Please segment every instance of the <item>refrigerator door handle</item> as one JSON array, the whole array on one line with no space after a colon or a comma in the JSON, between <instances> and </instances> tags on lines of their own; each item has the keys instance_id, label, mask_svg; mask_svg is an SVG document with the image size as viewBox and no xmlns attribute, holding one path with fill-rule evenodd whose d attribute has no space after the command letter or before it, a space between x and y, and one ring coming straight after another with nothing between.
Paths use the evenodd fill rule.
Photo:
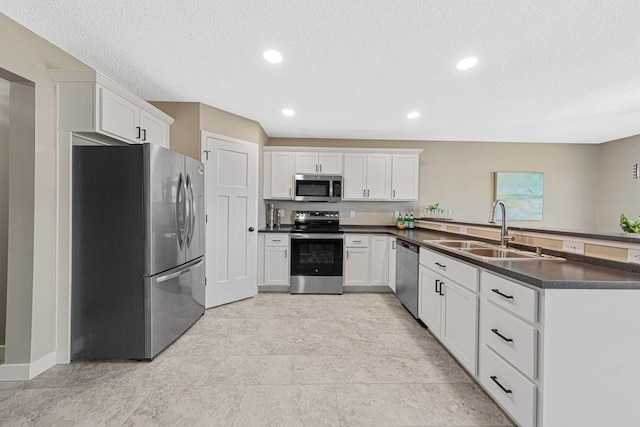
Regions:
<instances>
[{"instance_id":1,"label":"refrigerator door handle","mask_svg":"<svg viewBox=\"0 0 640 427\"><path fill-rule=\"evenodd\" d=\"M175 278L180 276L192 270L193 268L198 267L205 261L202 258L199 262L184 269L164 276L159 277L156 281L157 283L161 283Z\"/></svg>"},{"instance_id":2,"label":"refrigerator door handle","mask_svg":"<svg viewBox=\"0 0 640 427\"><path fill-rule=\"evenodd\" d=\"M176 221L177 235L179 247L182 251L183 245L184 247L183 232L181 214L184 214L184 204L181 197L183 189L183 177L182 173L180 173L177 185L176 204Z\"/></svg>"},{"instance_id":3,"label":"refrigerator door handle","mask_svg":"<svg viewBox=\"0 0 640 427\"><path fill-rule=\"evenodd\" d=\"M192 185L191 182L191 178L188 173L186 176L184 191L185 191L185 196L184 200L185 206L185 217L186 221L185 232L185 247L189 249L191 242L191 232L193 227L192 220L192 207L191 198L189 190Z\"/></svg>"},{"instance_id":4,"label":"refrigerator door handle","mask_svg":"<svg viewBox=\"0 0 640 427\"><path fill-rule=\"evenodd\" d=\"M188 195L187 202L189 209L188 209L190 213L189 218L189 226L186 240L188 249L189 247L190 249L192 241L195 227L196 215L196 207L194 195L193 183L191 179L190 175L187 174L187 179Z\"/></svg>"}]
</instances>

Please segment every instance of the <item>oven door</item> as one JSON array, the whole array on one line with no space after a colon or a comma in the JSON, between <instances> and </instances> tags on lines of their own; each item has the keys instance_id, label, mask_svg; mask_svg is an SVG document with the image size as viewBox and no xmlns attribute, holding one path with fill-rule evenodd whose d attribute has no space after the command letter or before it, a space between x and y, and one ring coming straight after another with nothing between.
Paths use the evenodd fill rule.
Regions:
<instances>
[{"instance_id":1,"label":"oven door","mask_svg":"<svg viewBox=\"0 0 640 427\"><path fill-rule=\"evenodd\" d=\"M343 236L340 234L292 233L291 240L290 293L328 293L333 294L342 293L343 283Z\"/></svg>"}]
</instances>

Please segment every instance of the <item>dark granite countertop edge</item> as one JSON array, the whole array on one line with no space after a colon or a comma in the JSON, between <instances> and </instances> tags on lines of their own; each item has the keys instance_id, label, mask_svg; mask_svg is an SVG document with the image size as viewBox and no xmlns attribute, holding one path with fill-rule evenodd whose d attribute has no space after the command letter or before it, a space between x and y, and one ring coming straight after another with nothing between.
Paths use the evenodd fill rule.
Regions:
<instances>
[{"instance_id":1,"label":"dark granite countertop edge","mask_svg":"<svg viewBox=\"0 0 640 427\"><path fill-rule=\"evenodd\" d=\"M609 270L615 275L618 271L622 280L608 280L602 281L571 279L551 279L547 280L517 272L506 265L517 261L510 262L500 261L487 262L466 256L455 251L449 250L423 242L423 240L460 239L459 235L427 229L418 228L410 230L400 230L393 226L375 225L342 225L345 234L387 234L457 259L484 269L522 282L540 289L628 289L640 290L640 274L636 274L606 266L601 267ZM594 265L585 262L567 259L566 261L538 261L544 263L558 262L573 263L580 267L580 265ZM261 229L260 232L289 232L291 228L283 225L280 230ZM630 280L621 276L637 275L638 280ZM476 240L484 240L474 237L465 239Z\"/></svg>"}]
</instances>

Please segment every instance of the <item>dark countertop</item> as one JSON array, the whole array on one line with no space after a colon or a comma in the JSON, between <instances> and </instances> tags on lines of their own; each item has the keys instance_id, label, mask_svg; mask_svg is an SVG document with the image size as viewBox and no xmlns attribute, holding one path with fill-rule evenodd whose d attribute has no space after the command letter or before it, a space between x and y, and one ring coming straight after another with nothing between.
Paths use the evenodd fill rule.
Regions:
<instances>
[{"instance_id":1,"label":"dark countertop","mask_svg":"<svg viewBox=\"0 0 640 427\"><path fill-rule=\"evenodd\" d=\"M284 224L280 226L280 228L275 227L272 229L268 227L266 227L259 229L259 233L289 233L293 227L293 225L291 224Z\"/></svg>"},{"instance_id":2,"label":"dark countertop","mask_svg":"<svg viewBox=\"0 0 640 427\"><path fill-rule=\"evenodd\" d=\"M341 225L346 234L388 234L429 249L466 262L496 273L515 279L539 288L548 289L640 289L640 274L600 265L568 259L564 261L484 261L466 256L454 250L449 250L423 241L426 240L483 240L473 237L467 237L425 229L400 230L392 226L363 226ZM267 230L261 228L260 232L288 232L292 226L284 226L279 230Z\"/></svg>"}]
</instances>

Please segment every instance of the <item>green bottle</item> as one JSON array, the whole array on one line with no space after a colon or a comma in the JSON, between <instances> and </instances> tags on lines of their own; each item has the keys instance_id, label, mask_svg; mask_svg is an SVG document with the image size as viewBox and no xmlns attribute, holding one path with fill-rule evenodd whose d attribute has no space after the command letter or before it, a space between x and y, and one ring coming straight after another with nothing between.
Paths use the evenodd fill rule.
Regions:
<instances>
[{"instance_id":1,"label":"green bottle","mask_svg":"<svg viewBox=\"0 0 640 427\"><path fill-rule=\"evenodd\" d=\"M415 223L413 212L413 210L410 215L409 220L407 227L407 228L412 229L414 229Z\"/></svg>"}]
</instances>

